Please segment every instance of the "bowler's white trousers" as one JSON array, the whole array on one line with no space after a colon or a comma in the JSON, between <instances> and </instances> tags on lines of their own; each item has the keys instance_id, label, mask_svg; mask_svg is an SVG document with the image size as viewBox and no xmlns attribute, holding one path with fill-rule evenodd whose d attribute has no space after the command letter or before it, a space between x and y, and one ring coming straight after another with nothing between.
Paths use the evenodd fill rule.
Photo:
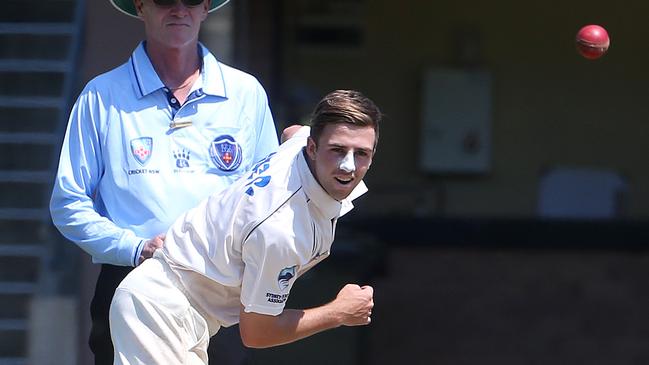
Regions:
<instances>
[{"instance_id":1,"label":"bowler's white trousers","mask_svg":"<svg viewBox=\"0 0 649 365\"><path fill-rule=\"evenodd\" d=\"M190 304L177 277L165 261L155 256L145 261L125 278L116 290L110 309L110 329L115 352L114 365L170 365L174 364L199 365L208 365L207 349L210 337L207 322Z\"/></svg>"}]
</instances>

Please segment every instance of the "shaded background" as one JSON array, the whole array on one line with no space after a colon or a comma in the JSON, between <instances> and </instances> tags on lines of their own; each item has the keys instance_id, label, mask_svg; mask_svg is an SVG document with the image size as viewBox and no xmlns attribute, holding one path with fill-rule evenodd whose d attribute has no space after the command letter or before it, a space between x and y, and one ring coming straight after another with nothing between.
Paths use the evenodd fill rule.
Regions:
<instances>
[{"instance_id":1,"label":"shaded background","mask_svg":"<svg viewBox=\"0 0 649 365\"><path fill-rule=\"evenodd\" d=\"M305 119L317 100L335 88L359 89L375 101L385 114L378 153L367 180L370 191L340 226L333 256L296 284L289 305L316 305L334 297L340 286L349 281L370 283L377 289L373 324L366 328L343 328L272 350L254 351L249 362L311 364L576 364L649 364L648 265L649 172L644 163L648 148L649 49L645 44L648 3L638 0L612 3L598 0L562 2L477 1L295 0L271 1L235 0L209 17L200 37L220 60L258 76L268 93L278 129ZM44 210L59 145L65 118L27 118L33 107L3 113L4 171L41 161L34 169L48 170L38 188L25 181L4 182L2 226L7 240L0 277L10 283L34 281L33 290L4 289L0 326L0 351L12 365L27 356L45 363L89 363L86 345L89 302L97 269L79 249L57 236L45 217L22 216L12 207L25 202L15 196L33 195L32 208ZM0 90L4 98L17 89L32 91L60 83L63 97L74 99L87 80L124 62L143 36L140 22L117 13L106 0L89 0L78 7L78 17L60 17L62 22L74 21L79 28L77 44L68 57L74 67L63 82L54 74L38 78L48 80L42 88L4 72ZM610 53L598 60L586 60L575 52L574 36L582 25L603 24L611 36ZM3 22L51 22L56 9L79 6L75 0L49 0L35 5L12 0ZM54 143L30 152L29 137L21 144L10 134L40 131L40 122L51 126ZM17 246L31 236L45 247L39 255L28 256ZM4 58L17 59L14 49L47 47L6 41L2 46ZM77 355L61 361L62 348ZM445 147L430 153L431 144Z\"/></svg>"}]
</instances>

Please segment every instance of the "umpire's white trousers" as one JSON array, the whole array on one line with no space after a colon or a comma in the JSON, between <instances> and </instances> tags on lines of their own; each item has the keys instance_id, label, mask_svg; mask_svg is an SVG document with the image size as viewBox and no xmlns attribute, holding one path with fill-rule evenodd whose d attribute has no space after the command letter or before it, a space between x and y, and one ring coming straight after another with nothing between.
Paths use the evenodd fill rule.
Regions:
<instances>
[{"instance_id":1,"label":"umpire's white trousers","mask_svg":"<svg viewBox=\"0 0 649 365\"><path fill-rule=\"evenodd\" d=\"M153 259L148 259L126 277L116 290L110 309L110 323L111 335L115 351L114 365L136 364L149 365L172 365L176 364L201 365L208 365L207 349L210 338L206 321L190 304L177 278L168 265L155 255Z\"/></svg>"}]
</instances>

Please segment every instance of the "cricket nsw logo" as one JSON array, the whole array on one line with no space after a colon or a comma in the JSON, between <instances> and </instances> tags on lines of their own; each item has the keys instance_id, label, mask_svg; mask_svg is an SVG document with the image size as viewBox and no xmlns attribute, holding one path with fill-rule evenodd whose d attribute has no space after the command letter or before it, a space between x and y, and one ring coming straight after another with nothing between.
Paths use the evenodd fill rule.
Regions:
<instances>
[{"instance_id":1,"label":"cricket nsw logo","mask_svg":"<svg viewBox=\"0 0 649 365\"><path fill-rule=\"evenodd\" d=\"M296 269L297 266L291 266L293 267L288 267L281 270L278 276L278 282L280 290L284 290L289 286L290 282L291 279L295 277Z\"/></svg>"},{"instance_id":2,"label":"cricket nsw logo","mask_svg":"<svg viewBox=\"0 0 649 365\"><path fill-rule=\"evenodd\" d=\"M152 152L152 146L153 142L151 137L140 137L130 141L131 151L134 158L143 166L147 163L151 156Z\"/></svg>"},{"instance_id":3,"label":"cricket nsw logo","mask_svg":"<svg viewBox=\"0 0 649 365\"><path fill-rule=\"evenodd\" d=\"M209 150L211 158L213 162L219 170L228 172L236 170L240 165L242 161L242 149L238 142L230 135L221 135L213 140Z\"/></svg>"}]
</instances>

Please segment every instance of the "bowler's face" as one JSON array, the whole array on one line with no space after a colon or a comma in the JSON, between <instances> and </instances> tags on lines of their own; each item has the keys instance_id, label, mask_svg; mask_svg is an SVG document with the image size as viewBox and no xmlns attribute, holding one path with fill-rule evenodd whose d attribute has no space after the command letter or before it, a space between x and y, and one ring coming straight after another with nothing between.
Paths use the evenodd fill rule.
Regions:
<instances>
[{"instance_id":1,"label":"bowler's face","mask_svg":"<svg viewBox=\"0 0 649 365\"><path fill-rule=\"evenodd\" d=\"M309 137L306 149L311 169L317 181L330 196L339 201L349 196L352 191L361 181L370 167L374 153L375 139L375 130L369 126L358 126L347 123L326 125L317 143Z\"/></svg>"}]
</instances>

